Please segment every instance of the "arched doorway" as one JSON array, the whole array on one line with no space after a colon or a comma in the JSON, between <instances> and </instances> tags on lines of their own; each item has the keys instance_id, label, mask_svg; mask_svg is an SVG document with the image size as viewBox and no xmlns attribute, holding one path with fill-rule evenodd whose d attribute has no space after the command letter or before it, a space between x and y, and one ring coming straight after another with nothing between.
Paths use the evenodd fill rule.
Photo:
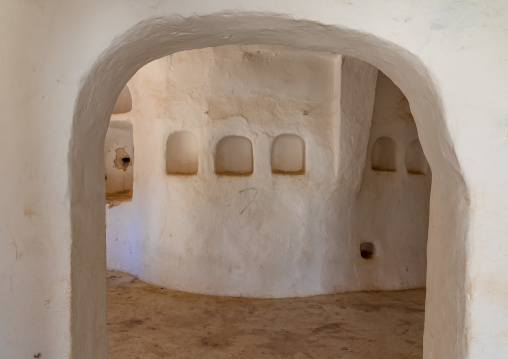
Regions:
<instances>
[{"instance_id":1,"label":"arched doorway","mask_svg":"<svg viewBox=\"0 0 508 359\"><path fill-rule=\"evenodd\" d=\"M109 116L119 93L128 80L139 68L152 60L181 50L229 44L275 44L341 53L359 58L374 65L389 76L407 96L418 128L420 139L434 174L432 194L428 251L427 291L427 307L424 349L428 354L437 349L441 356L455 355L465 349L464 322L464 300L462 296L465 264L463 249L457 239L462 237L465 225L458 222L463 196L466 191L455 156L447 135L440 100L429 75L419 60L404 50L368 34L310 22L258 15L224 16L217 15L183 20L155 19L144 21L121 37L102 56L94 66L85 80L76 105L69 158L71 177L71 213L73 242L71 263L72 271L72 316L73 354L77 357L105 357L105 280L104 181L102 167L95 165L103 162L103 147ZM447 334L458 339L451 345L447 343ZM224 29L235 29L234 35L224 35ZM451 319L442 323L443 311ZM456 254L450 258L446 253Z\"/></svg>"}]
</instances>

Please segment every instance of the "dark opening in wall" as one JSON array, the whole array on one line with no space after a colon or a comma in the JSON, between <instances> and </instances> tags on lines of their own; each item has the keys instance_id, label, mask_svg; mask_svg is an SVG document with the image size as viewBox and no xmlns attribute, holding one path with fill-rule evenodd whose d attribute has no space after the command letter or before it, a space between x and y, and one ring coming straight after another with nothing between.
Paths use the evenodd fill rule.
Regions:
<instances>
[{"instance_id":1,"label":"dark opening in wall","mask_svg":"<svg viewBox=\"0 0 508 359\"><path fill-rule=\"evenodd\" d=\"M371 153L371 166L372 170L377 171L384 171L393 172L397 170L396 165L396 145L394 140L388 137L380 137L374 142Z\"/></svg>"},{"instance_id":2,"label":"dark opening in wall","mask_svg":"<svg viewBox=\"0 0 508 359\"><path fill-rule=\"evenodd\" d=\"M190 131L181 131L169 135L168 137L166 149L166 170L168 174L189 175L197 174L199 165L198 152L198 143L196 138Z\"/></svg>"},{"instance_id":3,"label":"dark opening in wall","mask_svg":"<svg viewBox=\"0 0 508 359\"><path fill-rule=\"evenodd\" d=\"M406 153L405 162L406 169L409 174L418 175L425 175L427 168L427 161L422 148L419 140L414 140L409 146Z\"/></svg>"},{"instance_id":4,"label":"dark opening in wall","mask_svg":"<svg viewBox=\"0 0 508 359\"><path fill-rule=\"evenodd\" d=\"M375 247L373 243L369 242L365 242L360 244L360 253L362 258L367 259L371 259L374 255L375 251Z\"/></svg>"},{"instance_id":5,"label":"dark opening in wall","mask_svg":"<svg viewBox=\"0 0 508 359\"><path fill-rule=\"evenodd\" d=\"M111 206L120 204L123 200L131 200L133 192L133 172L134 158L133 135L133 129L132 124L126 121L111 121L106 136L104 149L105 163L105 185L107 202Z\"/></svg>"},{"instance_id":6,"label":"dark opening in wall","mask_svg":"<svg viewBox=\"0 0 508 359\"><path fill-rule=\"evenodd\" d=\"M275 138L272 147L271 160L272 172L278 174L298 175L305 173L305 143L300 136L292 134L284 134Z\"/></svg>"},{"instance_id":7,"label":"dark opening in wall","mask_svg":"<svg viewBox=\"0 0 508 359\"><path fill-rule=\"evenodd\" d=\"M114 164L115 168L120 169L124 171L126 171L129 165L131 165L131 160L130 155L129 155L124 147L120 147L122 148L118 148L114 151L116 152L116 157L114 161Z\"/></svg>"},{"instance_id":8,"label":"dark opening in wall","mask_svg":"<svg viewBox=\"0 0 508 359\"><path fill-rule=\"evenodd\" d=\"M247 137L239 136L228 136L221 139L218 143L216 148L215 163L215 172L220 175L243 176L247 176L253 174L253 154L252 143Z\"/></svg>"}]
</instances>

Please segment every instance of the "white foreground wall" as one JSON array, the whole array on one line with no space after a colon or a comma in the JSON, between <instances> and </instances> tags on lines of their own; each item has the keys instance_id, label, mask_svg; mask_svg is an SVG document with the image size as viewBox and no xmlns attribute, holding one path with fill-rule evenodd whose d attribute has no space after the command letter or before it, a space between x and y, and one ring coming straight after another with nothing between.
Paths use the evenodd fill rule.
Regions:
<instances>
[{"instance_id":1,"label":"white foreground wall","mask_svg":"<svg viewBox=\"0 0 508 359\"><path fill-rule=\"evenodd\" d=\"M278 44L340 53L366 60L387 74L407 96L432 173L432 185L428 253L426 320L424 343L424 358L505 358L508 354L508 327L507 290L508 228L505 184L508 180L506 102L508 95L507 46L508 3L494 0L465 2L401 0L348 2L324 1L314 4L304 1L162 1L156 2L87 0L65 1L50 0L43 2L2 2L0 6L1 62L0 100L3 112L0 135L1 188L0 227L0 354L6 358L28 358L38 353L49 358L106 358L105 285L105 230L103 146L109 118L116 98L127 81L144 64L175 51L228 44Z\"/></svg>"}]
</instances>

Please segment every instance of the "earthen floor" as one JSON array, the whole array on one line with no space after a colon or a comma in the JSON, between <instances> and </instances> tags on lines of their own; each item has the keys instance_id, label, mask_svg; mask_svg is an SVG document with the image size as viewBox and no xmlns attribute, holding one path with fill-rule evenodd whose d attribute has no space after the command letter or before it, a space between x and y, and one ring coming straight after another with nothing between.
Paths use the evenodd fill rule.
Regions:
<instances>
[{"instance_id":1,"label":"earthen floor","mask_svg":"<svg viewBox=\"0 0 508 359\"><path fill-rule=\"evenodd\" d=\"M291 358L300 359L309 358L324 359L328 358L373 359L421 358L424 315L425 289L387 292L364 292L285 299L253 299L199 295L167 289L145 283L130 274L116 271L108 271L108 303L109 359L145 358L239 358L244 359Z\"/></svg>"}]
</instances>

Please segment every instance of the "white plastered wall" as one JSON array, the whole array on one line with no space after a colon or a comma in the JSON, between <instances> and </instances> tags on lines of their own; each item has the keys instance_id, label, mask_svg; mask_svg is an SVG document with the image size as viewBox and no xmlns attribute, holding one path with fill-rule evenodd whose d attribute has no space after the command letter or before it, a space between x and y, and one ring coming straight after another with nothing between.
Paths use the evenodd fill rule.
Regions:
<instances>
[{"instance_id":1,"label":"white plastered wall","mask_svg":"<svg viewBox=\"0 0 508 359\"><path fill-rule=\"evenodd\" d=\"M107 210L107 245L109 268L128 270L145 281L181 290L218 295L261 297L280 297L303 296L357 290L404 289L425 286L427 229L431 177L407 176L402 164L399 172L388 175L374 175L366 169L363 180L357 176L368 158L369 142L356 141L335 149L333 144L362 132L363 138L371 131L371 141L382 132L395 138L402 152L397 157L403 162L405 148L418 136L407 102L398 88L382 74L378 82L375 107L374 94L378 70L358 60L332 54L256 45L211 48L182 52L155 61L141 68L128 83L134 97L134 109L128 114L135 127L134 135L137 149L135 192L133 201ZM197 176L167 175L165 169L165 144L168 136L181 130L189 131L197 137L199 168ZM222 139L240 135L253 143L254 173L248 176L216 176L217 156L216 148ZM270 160L273 141L281 134L297 135L305 141L306 172L298 175L272 174ZM368 261L360 257L361 238L377 242L377 255ZM111 121L106 140L107 148L111 147L108 141L118 124ZM106 159L106 169L112 168L110 154ZM336 173L332 165L337 162L341 164ZM357 213L346 215L352 208L357 208ZM340 94L335 93L338 86L344 90ZM347 127L356 121L358 128Z\"/></svg>"},{"instance_id":2,"label":"white plastered wall","mask_svg":"<svg viewBox=\"0 0 508 359\"><path fill-rule=\"evenodd\" d=\"M428 232L429 202L431 183L431 170L425 162L423 174L409 174L406 168L405 159L407 150L412 142L418 139L417 129L405 97L392 81L379 71L376 87L376 95L365 166L361 186L354 203L355 213L352 233L358 242L372 242L375 246L375 260L363 264L355 262L354 271L363 289L375 289L379 288L398 289L414 286L425 283L427 257L426 253ZM378 170L372 160L374 144L379 138L391 140L394 145L394 166L387 170ZM392 148L382 148L386 151Z\"/></svg>"},{"instance_id":3,"label":"white plastered wall","mask_svg":"<svg viewBox=\"0 0 508 359\"><path fill-rule=\"evenodd\" d=\"M367 60L387 74L408 97L422 144L433 171L428 253L426 320L424 344L424 358L505 358L508 352L506 336L508 319L506 265L508 256L505 187L507 180L506 101L508 84L506 30L508 22L508 5L505 1L431 2L397 0L350 2L323 1L313 5L307 1L163 1L157 2L78 0L64 3L56 0L43 2L4 2L0 5L2 53L0 99L4 113L0 121L2 204L0 211L0 273L0 340L1 356L8 358L30 357L39 352L48 357L105 358L105 294L104 171L96 165L101 161L108 120L117 95L136 70L153 59L181 50L227 44L279 44L337 52ZM117 38L136 25L136 30Z\"/></svg>"},{"instance_id":4,"label":"white plastered wall","mask_svg":"<svg viewBox=\"0 0 508 359\"><path fill-rule=\"evenodd\" d=\"M334 157L332 149L334 118L332 110L335 81L340 81L340 56L262 46L224 47L182 52L151 63L141 69L129 82L134 101L134 108L130 115L133 120L136 146L135 195L132 202L108 210L108 254L126 253L119 238L125 237L125 244L137 243L135 259L127 258L126 262L141 263L135 273L147 281L179 289L203 293L267 297L278 297L315 294L333 290L332 283L322 286L323 254L337 239L328 234L323 221L331 218L337 205L330 196L337 188L337 180L330 166ZM297 134L307 142L307 158L313 159L304 175L286 176L272 174L270 163L270 149L274 138L284 133ZM254 172L249 176L219 176L214 171L216 146L225 136L246 136L253 144ZM199 169L197 176L179 176L167 175L164 167L167 136L181 130L190 131L196 136L199 146ZM135 221L142 231L123 232L124 222ZM312 212L322 213L314 219ZM316 244L316 237L324 240ZM139 213L137 219L130 216Z\"/></svg>"}]
</instances>

